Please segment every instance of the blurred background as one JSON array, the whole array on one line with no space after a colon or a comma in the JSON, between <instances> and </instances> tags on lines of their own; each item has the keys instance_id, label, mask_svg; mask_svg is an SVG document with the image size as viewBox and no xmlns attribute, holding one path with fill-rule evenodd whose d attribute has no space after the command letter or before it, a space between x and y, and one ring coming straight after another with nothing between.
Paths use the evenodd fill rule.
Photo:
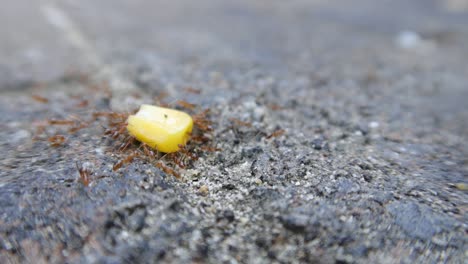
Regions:
<instances>
[{"instance_id":1,"label":"blurred background","mask_svg":"<svg viewBox=\"0 0 468 264\"><path fill-rule=\"evenodd\" d=\"M155 71L164 71L162 65L200 59L213 64L213 70L220 71L239 62L258 63L273 69L296 69L302 67L300 60L327 60L350 52L354 49L376 48L395 44L430 56L442 49L465 49L465 45L456 43L466 41L468 30L468 0L380 0L329 1L321 0L266 1L217 1L213 0L191 1L136 1L113 0L14 1L2 0L0 12L0 90L11 89L23 83L55 79L70 71L95 71L96 64L123 64L126 68L148 67ZM460 58L460 54L454 51L447 54ZM392 52L385 48L382 53ZM466 57L466 49L461 54Z\"/></svg>"}]
</instances>

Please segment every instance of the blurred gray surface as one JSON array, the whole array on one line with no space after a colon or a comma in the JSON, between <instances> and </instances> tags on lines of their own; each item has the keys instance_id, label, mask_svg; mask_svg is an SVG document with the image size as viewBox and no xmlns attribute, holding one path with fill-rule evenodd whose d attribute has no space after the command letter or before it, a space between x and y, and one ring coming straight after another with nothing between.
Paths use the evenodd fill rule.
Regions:
<instances>
[{"instance_id":1,"label":"blurred gray surface","mask_svg":"<svg viewBox=\"0 0 468 264\"><path fill-rule=\"evenodd\" d=\"M0 49L0 83L12 85L17 81L51 80L60 76L66 71L79 70L86 71L86 58L53 23L46 10L51 4L72 20L98 54L108 63L126 63L124 56L148 56L168 58L172 61L197 56L219 61L236 59L262 63L269 67L293 67L299 56L306 54L313 56L329 51L331 56L338 56L338 51L347 52L353 47L365 45L380 45L374 39L391 41L401 30L412 30L426 35L453 38L466 37L466 12L452 12L446 8L448 1L368 1L362 0L345 3L341 1L293 1L286 3L279 1L238 1L234 2L214 1L189 2L185 1L45 1L3 1L0 17L2 38Z\"/></svg>"}]
</instances>

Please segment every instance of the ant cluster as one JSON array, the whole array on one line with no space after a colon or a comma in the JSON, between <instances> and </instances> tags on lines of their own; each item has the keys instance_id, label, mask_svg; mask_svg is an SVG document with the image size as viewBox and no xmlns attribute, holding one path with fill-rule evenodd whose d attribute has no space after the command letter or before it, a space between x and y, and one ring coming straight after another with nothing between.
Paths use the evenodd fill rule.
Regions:
<instances>
[{"instance_id":1,"label":"ant cluster","mask_svg":"<svg viewBox=\"0 0 468 264\"><path fill-rule=\"evenodd\" d=\"M179 145L179 151L172 153L161 153L144 143L140 143L131 135L127 131L127 119L129 114L110 112L101 112L93 114L97 117L103 116L107 118L108 122L108 126L104 133L105 135L113 140L116 152L124 157L112 167L115 172L126 165L132 163L136 158L152 164L167 174L169 174L179 179L181 178L180 169L185 169L188 167L201 156L203 152L214 152L220 150L208 144L211 139L212 123L208 118L209 113L209 109L196 113L198 106L182 100L180 100L175 103L178 109L191 113L194 125L190 140L187 145Z\"/></svg>"},{"instance_id":2,"label":"ant cluster","mask_svg":"<svg viewBox=\"0 0 468 264\"><path fill-rule=\"evenodd\" d=\"M85 121L80 118L72 115L69 119L50 119L36 123L36 131L33 140L39 140L43 139L42 135L46 134L47 127L52 126L63 126L68 127L67 134L73 134L89 126L90 122ZM51 146L56 147L62 146L67 140L67 137L63 134L58 134L58 133L51 136L47 136L47 140Z\"/></svg>"},{"instance_id":3,"label":"ant cluster","mask_svg":"<svg viewBox=\"0 0 468 264\"><path fill-rule=\"evenodd\" d=\"M190 140L185 146L179 145L179 151L172 153L161 153L144 143L138 142L127 130L127 119L131 113L106 111L87 113L87 117L83 119L76 115L63 119L50 119L36 124L37 130L33 139L45 140L53 147L65 146L73 134L96 123L101 124L104 128L104 136L110 140L112 149L111 153L120 159L112 166L113 171L117 171L137 160L152 164L168 175L173 175L176 179L181 179L181 170L190 168L198 158L208 152L215 152L220 150L210 143L212 136L212 123L209 118L210 113L209 109L201 110L199 106L180 99L173 104L169 105L161 102L166 94L160 94L154 101L162 107L167 107L185 111L192 116L194 126ZM78 162L76 166L80 177L80 182L87 187L90 183L93 174L90 168L85 168ZM244 127L251 128L253 124L234 118L230 118L233 127ZM104 84L100 86L92 86L93 90L100 90L106 93L107 98L111 96L108 85ZM89 106L89 102L78 97L72 99L80 99L73 106L77 108L85 108ZM286 132L282 129L278 129L270 134L265 134L267 139L279 137ZM43 104L49 103L50 99L37 95L32 95L32 99ZM61 132L47 135L48 129L52 126L62 127ZM200 94L202 91L192 88L185 88L185 93ZM273 105L271 110L280 110L279 106ZM79 77L79 81L91 85Z\"/></svg>"},{"instance_id":4,"label":"ant cluster","mask_svg":"<svg viewBox=\"0 0 468 264\"><path fill-rule=\"evenodd\" d=\"M185 111L192 115L193 122L194 126L190 140L186 145L179 145L179 151L172 153L161 153L144 143L140 143L131 135L127 132L127 119L131 113L123 113L110 111L92 112L90 120L84 121L76 115L66 119L51 119L38 123L35 139L46 139L39 135L47 134L46 128L52 126L66 127L66 132L58 133L51 136L46 136L48 143L53 147L57 147L64 146L68 139L68 135L73 134L82 129L87 127L96 122L100 123L104 128L104 136L111 140L112 153L119 157L119 161L113 165L112 170L116 171L132 163L137 159L152 164L167 174L179 179L181 178L180 170L188 168L205 152L214 152L220 150L208 144L211 140L212 127L212 123L209 119L209 109L198 111L199 107L186 101L180 100L175 103L175 108ZM80 176L80 181L84 186L88 186L91 181L92 170L83 167L79 162L76 166ZM35 95L31 98L41 103L48 103L49 99ZM87 106L87 102L76 105L79 107ZM194 93L199 90L192 89L189 91ZM168 107L167 104L159 103L162 106Z\"/></svg>"}]
</instances>

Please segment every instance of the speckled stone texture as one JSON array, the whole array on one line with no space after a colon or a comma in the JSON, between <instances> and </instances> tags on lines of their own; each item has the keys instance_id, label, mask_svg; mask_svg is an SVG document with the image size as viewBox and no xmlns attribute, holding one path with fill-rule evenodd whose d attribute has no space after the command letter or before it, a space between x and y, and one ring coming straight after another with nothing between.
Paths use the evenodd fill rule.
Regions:
<instances>
[{"instance_id":1,"label":"speckled stone texture","mask_svg":"<svg viewBox=\"0 0 468 264\"><path fill-rule=\"evenodd\" d=\"M468 183L468 10L465 1L424 0L408 1L324 1L320 0L272 1L162 1L84 0L80 1L33 1L27 5L11 1L0 1L0 152L0 263L398 263L464 263L468 257L468 192L456 184ZM66 126L51 126L44 131L48 137L58 133L66 135L65 144L52 148L47 140L33 140L46 119L88 119L94 111L114 111L121 101L124 110L131 110L131 103L154 103L154 98L164 94L168 103L184 100L209 109L214 129L211 142L219 151L206 151L185 170L179 169L181 181L165 173L146 160L138 158L116 171L111 168L125 156L112 147L117 143L104 135L105 119L98 119L75 133L66 133ZM91 181L88 187L80 183L76 161L91 171ZM125 89L116 88L118 81L133 84ZM104 79L110 82L110 87L95 85ZM36 96L48 98L46 103Z\"/></svg>"}]
</instances>

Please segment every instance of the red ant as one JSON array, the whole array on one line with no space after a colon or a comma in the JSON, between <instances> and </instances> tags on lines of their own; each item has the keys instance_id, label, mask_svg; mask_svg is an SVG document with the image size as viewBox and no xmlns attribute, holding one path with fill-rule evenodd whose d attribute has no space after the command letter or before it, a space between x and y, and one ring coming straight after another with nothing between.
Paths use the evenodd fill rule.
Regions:
<instances>
[{"instance_id":1,"label":"red ant","mask_svg":"<svg viewBox=\"0 0 468 264\"><path fill-rule=\"evenodd\" d=\"M47 103L50 101L46 98L38 95L33 95L30 97L36 101L42 103Z\"/></svg>"},{"instance_id":2,"label":"red ant","mask_svg":"<svg viewBox=\"0 0 468 264\"><path fill-rule=\"evenodd\" d=\"M51 146L56 147L63 145L63 144L66 140L65 136L61 135L55 135L50 137L49 136L48 141L49 141Z\"/></svg>"},{"instance_id":3,"label":"red ant","mask_svg":"<svg viewBox=\"0 0 468 264\"><path fill-rule=\"evenodd\" d=\"M134 152L133 153L129 155L124 159L120 161L116 164L113 167L113 171L116 171L121 168L124 164L128 164L133 161L134 158L138 156L138 153Z\"/></svg>"},{"instance_id":4,"label":"red ant","mask_svg":"<svg viewBox=\"0 0 468 264\"><path fill-rule=\"evenodd\" d=\"M279 129L275 131L271 134L267 136L267 140L268 139L281 136L282 135L285 133L285 130L281 129Z\"/></svg>"},{"instance_id":5,"label":"red ant","mask_svg":"<svg viewBox=\"0 0 468 264\"><path fill-rule=\"evenodd\" d=\"M185 90L186 92L194 94L200 94L201 92L201 90L193 88L194 87L187 87Z\"/></svg>"},{"instance_id":6,"label":"red ant","mask_svg":"<svg viewBox=\"0 0 468 264\"><path fill-rule=\"evenodd\" d=\"M150 147L145 143L141 143L140 149L141 148L142 150L144 155L149 158L154 160L159 153L158 151L153 149ZM134 141L134 139L132 136L132 140Z\"/></svg>"},{"instance_id":7,"label":"red ant","mask_svg":"<svg viewBox=\"0 0 468 264\"><path fill-rule=\"evenodd\" d=\"M178 105L186 109L192 110L196 107L195 105L183 100L179 100L175 103Z\"/></svg>"},{"instance_id":8,"label":"red ant","mask_svg":"<svg viewBox=\"0 0 468 264\"><path fill-rule=\"evenodd\" d=\"M203 151L212 152L216 152L221 150L222 149L210 146L201 146L201 148Z\"/></svg>"},{"instance_id":9,"label":"red ant","mask_svg":"<svg viewBox=\"0 0 468 264\"><path fill-rule=\"evenodd\" d=\"M89 124L87 123L82 123L76 126L71 127L68 131L70 133L75 133L80 130L89 126Z\"/></svg>"},{"instance_id":10,"label":"red ant","mask_svg":"<svg viewBox=\"0 0 468 264\"><path fill-rule=\"evenodd\" d=\"M49 125L58 125L73 126L67 131L70 133L74 133L80 130L89 126L89 123L87 122L82 121L79 117L72 117L77 120L73 120L66 119L62 120L58 120L52 119L47 121Z\"/></svg>"},{"instance_id":11,"label":"red ant","mask_svg":"<svg viewBox=\"0 0 468 264\"><path fill-rule=\"evenodd\" d=\"M251 123L242 121L236 118L232 118L228 119L232 122L234 122L237 126L241 126L250 127L248 128L252 127L252 124Z\"/></svg>"},{"instance_id":12,"label":"red ant","mask_svg":"<svg viewBox=\"0 0 468 264\"><path fill-rule=\"evenodd\" d=\"M78 170L80 177L80 181L83 185L87 187L89 184L91 180L90 178L91 174L90 170L86 168L83 168L82 164L76 162L76 167Z\"/></svg>"},{"instance_id":13,"label":"red ant","mask_svg":"<svg viewBox=\"0 0 468 264\"><path fill-rule=\"evenodd\" d=\"M211 128L212 123L207 118L208 112L209 114L209 109L207 109L202 112L193 116L193 120L194 124L197 128L203 132L208 132L212 131L212 126Z\"/></svg>"},{"instance_id":14,"label":"red ant","mask_svg":"<svg viewBox=\"0 0 468 264\"><path fill-rule=\"evenodd\" d=\"M83 108L88 106L89 105L89 101L87 100L82 100L76 104L76 107Z\"/></svg>"},{"instance_id":15,"label":"red ant","mask_svg":"<svg viewBox=\"0 0 468 264\"><path fill-rule=\"evenodd\" d=\"M198 160L198 156L197 156L192 152L189 151L186 146L178 144L180 145L178 145L179 147L179 152L183 154L184 155L188 156L190 159L194 160Z\"/></svg>"},{"instance_id":16,"label":"red ant","mask_svg":"<svg viewBox=\"0 0 468 264\"><path fill-rule=\"evenodd\" d=\"M181 175L173 169L167 166L160 161L156 163L155 166L160 169L167 174L171 174L172 175L178 179L182 178L181 177Z\"/></svg>"},{"instance_id":17,"label":"red ant","mask_svg":"<svg viewBox=\"0 0 468 264\"><path fill-rule=\"evenodd\" d=\"M56 120L52 119L47 122L51 125L72 125L76 122L75 121L69 120Z\"/></svg>"},{"instance_id":18,"label":"red ant","mask_svg":"<svg viewBox=\"0 0 468 264\"><path fill-rule=\"evenodd\" d=\"M271 104L267 106L269 107L269 108L274 111L281 110L285 109L281 106L277 104Z\"/></svg>"}]
</instances>

